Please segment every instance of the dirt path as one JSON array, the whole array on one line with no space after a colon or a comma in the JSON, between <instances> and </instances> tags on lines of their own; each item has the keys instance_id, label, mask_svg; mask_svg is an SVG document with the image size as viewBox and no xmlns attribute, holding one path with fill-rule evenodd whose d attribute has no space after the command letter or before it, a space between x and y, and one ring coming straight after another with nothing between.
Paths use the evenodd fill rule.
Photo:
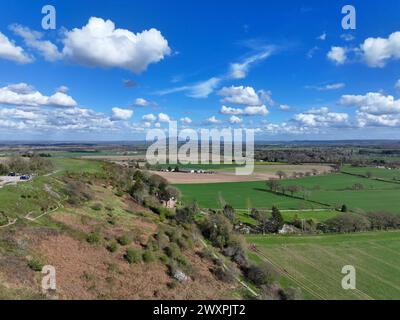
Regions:
<instances>
[{"instance_id":1,"label":"dirt path","mask_svg":"<svg viewBox=\"0 0 400 320\"><path fill-rule=\"evenodd\" d=\"M32 218L31 215L34 212L29 212L24 218L30 221L34 222L38 220L40 218L44 216L52 213L64 207L62 203L62 201L65 201L66 199L59 201L57 207L54 209L46 212L36 217Z\"/></svg>"},{"instance_id":2,"label":"dirt path","mask_svg":"<svg viewBox=\"0 0 400 320\"><path fill-rule=\"evenodd\" d=\"M8 217L8 224L4 225L5 226L0 226L0 229L8 227L15 224L16 223L18 219L16 217L14 220L10 220Z\"/></svg>"}]
</instances>

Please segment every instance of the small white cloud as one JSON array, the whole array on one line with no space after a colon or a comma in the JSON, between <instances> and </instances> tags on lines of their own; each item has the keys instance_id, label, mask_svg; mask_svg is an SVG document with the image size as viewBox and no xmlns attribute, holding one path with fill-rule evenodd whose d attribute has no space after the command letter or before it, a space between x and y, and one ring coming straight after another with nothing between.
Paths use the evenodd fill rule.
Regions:
<instances>
[{"instance_id":1,"label":"small white cloud","mask_svg":"<svg viewBox=\"0 0 400 320\"><path fill-rule=\"evenodd\" d=\"M67 93L69 90L70 89L66 86L61 86L57 88L56 91L56 92Z\"/></svg>"},{"instance_id":2,"label":"small white cloud","mask_svg":"<svg viewBox=\"0 0 400 320\"><path fill-rule=\"evenodd\" d=\"M269 112L265 105L260 105L262 106L250 106L246 107L243 111L243 115L254 116L258 115L259 116L264 116L268 115Z\"/></svg>"},{"instance_id":3,"label":"small white cloud","mask_svg":"<svg viewBox=\"0 0 400 320\"><path fill-rule=\"evenodd\" d=\"M330 60L334 62L338 65L341 65L345 63L347 59L346 50L345 48L341 47L331 47L331 50L328 52L327 57Z\"/></svg>"},{"instance_id":4,"label":"small white cloud","mask_svg":"<svg viewBox=\"0 0 400 320\"><path fill-rule=\"evenodd\" d=\"M143 116L142 119L148 122L153 122L157 120L157 117L153 114L147 114Z\"/></svg>"},{"instance_id":5,"label":"small white cloud","mask_svg":"<svg viewBox=\"0 0 400 320\"><path fill-rule=\"evenodd\" d=\"M243 109L239 108L233 108L225 106L221 106L220 113L223 114L227 115L231 115L258 116L266 116L269 112L265 105L260 105L262 106L248 106Z\"/></svg>"},{"instance_id":6,"label":"small white cloud","mask_svg":"<svg viewBox=\"0 0 400 320\"><path fill-rule=\"evenodd\" d=\"M142 98L138 98L136 99L134 104L138 106L143 106L141 107L147 106L151 103L150 102Z\"/></svg>"},{"instance_id":7,"label":"small white cloud","mask_svg":"<svg viewBox=\"0 0 400 320\"><path fill-rule=\"evenodd\" d=\"M194 98L207 98L218 86L222 80L218 77L214 77L207 80L191 85L172 88L164 90L161 90L155 93L162 95L166 95L175 93L180 92L187 92L187 96Z\"/></svg>"},{"instance_id":8,"label":"small white cloud","mask_svg":"<svg viewBox=\"0 0 400 320\"><path fill-rule=\"evenodd\" d=\"M126 120L130 119L133 115L133 111L128 109L123 109L115 107L116 108L112 108L112 120L118 121L121 120Z\"/></svg>"},{"instance_id":9,"label":"small white cloud","mask_svg":"<svg viewBox=\"0 0 400 320\"><path fill-rule=\"evenodd\" d=\"M49 97L47 104L59 107L76 107L77 105L76 101L70 96L64 93L60 92L56 92L55 94Z\"/></svg>"},{"instance_id":10,"label":"small white cloud","mask_svg":"<svg viewBox=\"0 0 400 320\"><path fill-rule=\"evenodd\" d=\"M242 119L238 117L233 115L233 116L230 117L229 122L232 124L237 124L242 123Z\"/></svg>"},{"instance_id":11,"label":"small white cloud","mask_svg":"<svg viewBox=\"0 0 400 320\"><path fill-rule=\"evenodd\" d=\"M188 96L194 98L205 98L209 96L216 88L219 84L221 80L220 78L213 77L208 80L201 82L190 87L189 87L188 91Z\"/></svg>"},{"instance_id":12,"label":"small white cloud","mask_svg":"<svg viewBox=\"0 0 400 320\"><path fill-rule=\"evenodd\" d=\"M279 109L283 111L288 111L292 108L288 105L283 104L279 106Z\"/></svg>"},{"instance_id":13,"label":"small white cloud","mask_svg":"<svg viewBox=\"0 0 400 320\"><path fill-rule=\"evenodd\" d=\"M3 59L10 60L15 62L24 64L28 63L33 62L33 58L29 56L25 53L24 49L18 46L17 46L11 41L3 34L0 31L0 59Z\"/></svg>"},{"instance_id":14,"label":"small white cloud","mask_svg":"<svg viewBox=\"0 0 400 320\"><path fill-rule=\"evenodd\" d=\"M316 46L315 46L308 51L306 56L310 59L313 58L313 57L318 50L320 50L320 48Z\"/></svg>"},{"instance_id":15,"label":"small white cloud","mask_svg":"<svg viewBox=\"0 0 400 320\"><path fill-rule=\"evenodd\" d=\"M275 46L268 46L260 52L247 58L240 62L236 63L232 63L230 66L230 70L229 77L233 79L242 79L246 77L248 73L251 66L256 63L264 60L271 56L275 50Z\"/></svg>"},{"instance_id":16,"label":"small white cloud","mask_svg":"<svg viewBox=\"0 0 400 320\"><path fill-rule=\"evenodd\" d=\"M213 124L217 124L222 122L219 120L214 116L213 116L209 118L207 120L206 118L206 123Z\"/></svg>"},{"instance_id":17,"label":"small white cloud","mask_svg":"<svg viewBox=\"0 0 400 320\"><path fill-rule=\"evenodd\" d=\"M345 87L346 86L345 83L331 83L331 84L315 86L306 86L307 89L314 89L320 91L329 91L341 89Z\"/></svg>"},{"instance_id":18,"label":"small white cloud","mask_svg":"<svg viewBox=\"0 0 400 320\"><path fill-rule=\"evenodd\" d=\"M190 124L192 123L192 119L191 119L188 117L184 117L180 119L181 122L186 124Z\"/></svg>"},{"instance_id":19,"label":"small white cloud","mask_svg":"<svg viewBox=\"0 0 400 320\"><path fill-rule=\"evenodd\" d=\"M327 35L325 31L324 33L323 33L319 36L317 38L318 40L325 41L327 39Z\"/></svg>"},{"instance_id":20,"label":"small white cloud","mask_svg":"<svg viewBox=\"0 0 400 320\"><path fill-rule=\"evenodd\" d=\"M243 114L243 110L239 108L234 108L223 105L220 110L221 115L222 114L229 115L239 115Z\"/></svg>"},{"instance_id":21,"label":"small white cloud","mask_svg":"<svg viewBox=\"0 0 400 320\"><path fill-rule=\"evenodd\" d=\"M158 121L161 122L169 122L171 121L170 117L167 114L163 113L159 113L158 117Z\"/></svg>"},{"instance_id":22,"label":"small white cloud","mask_svg":"<svg viewBox=\"0 0 400 320\"><path fill-rule=\"evenodd\" d=\"M354 40L356 38L351 34L342 34L340 37L345 41L349 42Z\"/></svg>"},{"instance_id":23,"label":"small white cloud","mask_svg":"<svg viewBox=\"0 0 400 320\"><path fill-rule=\"evenodd\" d=\"M242 105L257 106L261 105L262 103L261 99L252 87L236 86L232 86L230 87L225 87L221 89L218 93L223 98L221 103L230 103L238 105Z\"/></svg>"},{"instance_id":24,"label":"small white cloud","mask_svg":"<svg viewBox=\"0 0 400 320\"><path fill-rule=\"evenodd\" d=\"M400 90L400 79L396 81L398 82L395 83L395 88L398 90Z\"/></svg>"}]
</instances>

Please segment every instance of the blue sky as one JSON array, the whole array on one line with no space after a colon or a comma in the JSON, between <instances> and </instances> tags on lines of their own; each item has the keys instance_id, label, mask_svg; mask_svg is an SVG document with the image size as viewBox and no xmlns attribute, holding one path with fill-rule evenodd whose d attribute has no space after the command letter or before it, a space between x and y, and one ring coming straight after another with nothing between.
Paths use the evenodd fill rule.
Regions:
<instances>
[{"instance_id":1,"label":"blue sky","mask_svg":"<svg viewBox=\"0 0 400 320\"><path fill-rule=\"evenodd\" d=\"M2 139L81 140L143 140L148 129L168 126L168 120L177 120L182 128L254 128L259 140L359 139L400 138L400 32L400 3L396 1L351 1L356 10L356 30L343 30L341 9L348 2L340 1L197 1L172 0L168 1L14 1L4 0L0 12L0 132ZM56 7L56 30L43 30L41 9L46 3Z\"/></svg>"}]
</instances>

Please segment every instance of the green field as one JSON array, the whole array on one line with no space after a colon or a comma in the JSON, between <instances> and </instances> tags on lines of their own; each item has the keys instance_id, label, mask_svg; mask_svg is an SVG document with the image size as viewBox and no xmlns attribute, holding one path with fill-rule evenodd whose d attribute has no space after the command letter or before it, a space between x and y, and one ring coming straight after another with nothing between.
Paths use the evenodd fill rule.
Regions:
<instances>
[{"instance_id":1,"label":"green field","mask_svg":"<svg viewBox=\"0 0 400 320\"><path fill-rule=\"evenodd\" d=\"M265 182L261 181L255 182L224 183L206 184L187 184L175 185L183 193L183 201L188 203L196 200L200 207L205 208L212 208L216 209L221 207L221 199L233 206L235 208L245 209L248 208L270 208L275 205L282 209L289 209L310 208L317 206L303 200L277 195L266 191L266 187Z\"/></svg>"},{"instance_id":2,"label":"green field","mask_svg":"<svg viewBox=\"0 0 400 320\"><path fill-rule=\"evenodd\" d=\"M100 172L103 164L101 161L83 159L61 158L50 158L50 159L54 166L54 170L61 172L67 171L72 172L82 172L95 173Z\"/></svg>"},{"instance_id":3,"label":"green field","mask_svg":"<svg viewBox=\"0 0 400 320\"><path fill-rule=\"evenodd\" d=\"M400 171L399 169L395 169L391 170L387 169L372 167L355 167L347 165L342 168L342 172L343 172L365 176L366 176L367 173L371 173L372 177L372 178L379 179L383 179L391 181L395 180L400 181Z\"/></svg>"},{"instance_id":4,"label":"green field","mask_svg":"<svg viewBox=\"0 0 400 320\"><path fill-rule=\"evenodd\" d=\"M270 208L274 205L283 210L292 209L297 210L315 208L340 208L344 203L352 210L361 209L365 211L385 211L395 213L400 213L400 184L374 180L339 173L329 175L308 177L297 179L282 180L281 184L285 186L296 185L307 190L306 200L302 199L305 191L296 192L292 198L289 193L284 195L268 192L264 181L229 183L176 185L182 192L184 202L197 201L201 208L220 208L221 198L227 203L238 209L253 208ZM355 184L362 185L362 190L354 190Z\"/></svg>"},{"instance_id":5,"label":"green field","mask_svg":"<svg viewBox=\"0 0 400 320\"><path fill-rule=\"evenodd\" d=\"M249 252L249 258L258 263L263 261L273 266L280 276L280 282L286 286L301 287L305 299L400 299L400 232L372 232L343 235L299 236L247 236L248 242L256 245L258 252ZM344 290L341 286L341 281L344 276L341 272L344 265L353 265L356 270L356 290Z\"/></svg>"}]
</instances>

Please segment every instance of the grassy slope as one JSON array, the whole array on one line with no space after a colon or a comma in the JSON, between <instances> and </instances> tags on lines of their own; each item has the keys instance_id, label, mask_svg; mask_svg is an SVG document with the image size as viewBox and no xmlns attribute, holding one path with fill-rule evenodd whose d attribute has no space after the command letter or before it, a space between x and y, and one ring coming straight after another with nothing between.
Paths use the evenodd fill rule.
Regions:
<instances>
[{"instance_id":1,"label":"grassy slope","mask_svg":"<svg viewBox=\"0 0 400 320\"><path fill-rule=\"evenodd\" d=\"M95 161L72 159L51 159L54 165L55 172L47 176L43 176L35 177L32 181L19 183L15 185L6 186L0 190L0 211L2 211L11 219L18 218L23 218L29 213L34 217L43 213L42 208L57 207L60 199L53 195L45 191L45 186L48 186L57 193L60 189L62 184L56 179L66 171L77 172L87 172L92 173L101 171L101 162Z\"/></svg>"},{"instance_id":2,"label":"grassy slope","mask_svg":"<svg viewBox=\"0 0 400 320\"><path fill-rule=\"evenodd\" d=\"M200 259L194 252L200 248L179 249L179 252L193 268L193 275L202 274L201 278L181 286L177 284L175 289L167 286L172 280L166 273L166 262L157 259L164 254L160 249L154 252L156 262L129 264L123 259L127 248L139 250L140 255L144 252L143 245L159 228L171 228L167 222L161 222L159 216L138 205L128 197L118 197L114 189L95 182L89 186L93 199L78 206L66 205L34 221L25 219L26 214L32 211L32 219L42 214L41 207L49 204L57 206L59 199L47 191L48 187L62 195L62 184L60 176L67 171L83 172L100 172L102 163L97 161L68 159L52 159L57 171L52 174L35 178L31 181L0 189L0 210L4 210L9 218L18 218L17 223L0 229L0 299L34 299L43 298L39 291L40 274L31 270L28 266L28 257L36 257L44 264L54 265L61 276L57 279L58 288L62 288L58 293L62 299L129 299L154 298L154 292L160 292L161 299L204 299L208 297L215 299L232 296L232 285L227 285L217 280L210 271L211 263ZM117 252L110 252L105 248L122 235L128 235L132 242L126 245L117 245ZM99 235L98 242L90 245L87 241L87 236L93 232ZM97 203L101 204L100 208L94 209ZM180 232L180 227L175 227L176 232Z\"/></svg>"},{"instance_id":3,"label":"grassy slope","mask_svg":"<svg viewBox=\"0 0 400 320\"><path fill-rule=\"evenodd\" d=\"M342 235L304 236L247 236L248 241L256 245L261 254L250 253L249 256L256 262L260 262L265 255L276 265L295 277L296 283L286 275L282 276L282 284L301 286L306 298L313 299L400 299L400 254L398 249L400 245L400 232L372 232L366 233ZM341 270L344 265L352 265L356 268L357 276L356 291L347 291L342 289L341 284L342 275Z\"/></svg>"}]
</instances>

